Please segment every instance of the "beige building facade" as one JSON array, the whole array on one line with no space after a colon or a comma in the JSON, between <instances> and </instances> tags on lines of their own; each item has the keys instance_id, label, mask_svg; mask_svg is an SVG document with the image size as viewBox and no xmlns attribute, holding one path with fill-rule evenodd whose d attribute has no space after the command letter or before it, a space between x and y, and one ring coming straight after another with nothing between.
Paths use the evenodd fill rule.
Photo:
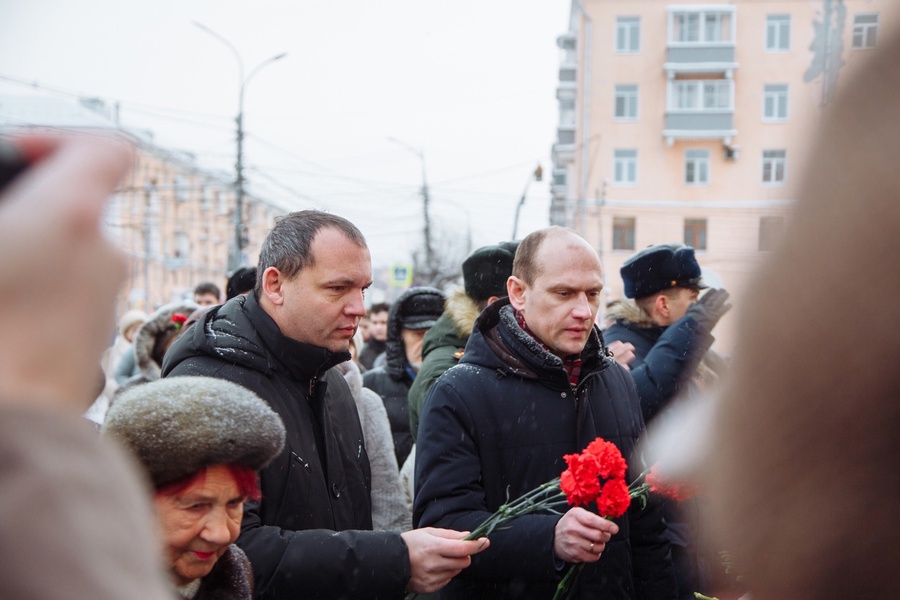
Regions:
<instances>
[{"instance_id":1,"label":"beige building facade","mask_svg":"<svg viewBox=\"0 0 900 600\"><path fill-rule=\"evenodd\" d=\"M853 69L872 51L897 19L892 0L669 2L655 0L573 0L569 31L560 36L559 128L553 155L551 222L576 230L599 249L605 270L604 302L622 297L621 263L637 250L655 243L683 242L693 246L712 282L731 291L737 302L755 266L777 242L798 189L816 127L837 88L852 84ZM730 314L717 329L717 348L729 352L734 344Z\"/></svg>"},{"instance_id":2,"label":"beige building facade","mask_svg":"<svg viewBox=\"0 0 900 600\"><path fill-rule=\"evenodd\" d=\"M113 110L100 101L89 99L70 100L53 96L0 96L0 137L33 131L72 132L93 132L123 136L136 147L132 169L108 203L104 219L105 228L113 242L126 253L130 272L119 294L118 315L131 308L150 312L163 304L191 297L193 288L200 282L213 282L225 293L229 255L235 245L235 180L233 174L208 171L200 167L191 154L157 146L146 132L125 130L118 126ZM261 244L277 216L287 212L274 204L244 193L241 230L243 245L239 264L255 266Z\"/></svg>"}]
</instances>

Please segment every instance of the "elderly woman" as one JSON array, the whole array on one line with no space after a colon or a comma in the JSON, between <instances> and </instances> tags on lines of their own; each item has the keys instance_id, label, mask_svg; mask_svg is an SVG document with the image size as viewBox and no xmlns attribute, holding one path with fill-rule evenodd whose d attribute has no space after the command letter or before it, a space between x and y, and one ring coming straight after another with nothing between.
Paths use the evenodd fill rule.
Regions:
<instances>
[{"instance_id":1,"label":"elderly woman","mask_svg":"<svg viewBox=\"0 0 900 600\"><path fill-rule=\"evenodd\" d=\"M226 381L202 377L179 377L159 380L134 387L121 395L108 413L103 428L104 433L119 439L134 453L149 475L154 488L154 503L161 528L171 579L181 597L190 599L249 600L252 595L252 574L246 556L234 543L239 534L244 501L260 499L257 472L282 450L285 430L279 417L259 398L247 389Z\"/></svg>"}]
</instances>

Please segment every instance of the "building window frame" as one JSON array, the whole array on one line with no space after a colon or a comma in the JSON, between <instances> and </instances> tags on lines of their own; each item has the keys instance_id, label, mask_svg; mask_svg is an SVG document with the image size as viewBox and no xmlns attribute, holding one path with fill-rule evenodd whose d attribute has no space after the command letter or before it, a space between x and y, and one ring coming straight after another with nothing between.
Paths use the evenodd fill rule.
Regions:
<instances>
[{"instance_id":1,"label":"building window frame","mask_svg":"<svg viewBox=\"0 0 900 600\"><path fill-rule=\"evenodd\" d=\"M639 86L636 84L616 84L614 90L614 119L618 121L634 121L638 120L639 108Z\"/></svg>"},{"instance_id":2,"label":"building window frame","mask_svg":"<svg viewBox=\"0 0 900 600\"><path fill-rule=\"evenodd\" d=\"M857 50L874 49L877 44L877 40L879 25L879 13L861 13L854 16L852 31L851 49Z\"/></svg>"},{"instance_id":3,"label":"building window frame","mask_svg":"<svg viewBox=\"0 0 900 600\"><path fill-rule=\"evenodd\" d=\"M734 7L728 6L689 8L684 7L670 8L668 15L668 42L669 46L728 45L734 45L736 33L736 13Z\"/></svg>"},{"instance_id":4,"label":"building window frame","mask_svg":"<svg viewBox=\"0 0 900 600\"><path fill-rule=\"evenodd\" d=\"M775 186L783 185L786 180L786 150L782 149L768 149L762 151L762 185Z\"/></svg>"},{"instance_id":5,"label":"building window frame","mask_svg":"<svg viewBox=\"0 0 900 600\"><path fill-rule=\"evenodd\" d=\"M705 218L684 218L684 243L698 251L706 251L708 248L708 220Z\"/></svg>"},{"instance_id":6,"label":"building window frame","mask_svg":"<svg viewBox=\"0 0 900 600\"><path fill-rule=\"evenodd\" d=\"M705 186L709 184L711 176L710 151L706 149L689 148L685 150L684 161L684 184L691 186Z\"/></svg>"},{"instance_id":7,"label":"building window frame","mask_svg":"<svg viewBox=\"0 0 900 600\"><path fill-rule=\"evenodd\" d=\"M635 242L636 220L634 217L613 217L612 245L612 249L619 251L635 251Z\"/></svg>"},{"instance_id":8,"label":"building window frame","mask_svg":"<svg viewBox=\"0 0 900 600\"><path fill-rule=\"evenodd\" d=\"M613 184L617 186L632 186L637 185L638 177L638 151L635 149L615 149L613 153Z\"/></svg>"},{"instance_id":9,"label":"building window frame","mask_svg":"<svg viewBox=\"0 0 900 600\"><path fill-rule=\"evenodd\" d=\"M730 79L678 79L668 81L667 106L668 112L700 112L704 113L717 112L734 112L734 81Z\"/></svg>"},{"instance_id":10,"label":"building window frame","mask_svg":"<svg viewBox=\"0 0 900 600\"><path fill-rule=\"evenodd\" d=\"M615 45L614 50L616 54L635 54L640 52L640 30L641 20L639 16L619 16L616 18Z\"/></svg>"},{"instance_id":11,"label":"building window frame","mask_svg":"<svg viewBox=\"0 0 900 600\"><path fill-rule=\"evenodd\" d=\"M785 122L788 118L789 84L765 84L763 98L763 120L767 122Z\"/></svg>"},{"instance_id":12,"label":"building window frame","mask_svg":"<svg viewBox=\"0 0 900 600\"><path fill-rule=\"evenodd\" d=\"M765 49L768 52L789 52L791 41L791 14L770 14L766 16Z\"/></svg>"}]
</instances>

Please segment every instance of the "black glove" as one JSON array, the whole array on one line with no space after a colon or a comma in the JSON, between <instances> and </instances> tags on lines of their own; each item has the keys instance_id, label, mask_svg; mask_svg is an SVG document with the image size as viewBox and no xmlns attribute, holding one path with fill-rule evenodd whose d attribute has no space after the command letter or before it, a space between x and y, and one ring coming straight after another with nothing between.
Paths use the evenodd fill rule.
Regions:
<instances>
[{"instance_id":1,"label":"black glove","mask_svg":"<svg viewBox=\"0 0 900 600\"><path fill-rule=\"evenodd\" d=\"M727 301L729 297L729 293L723 289L711 289L705 293L701 299L690 306L686 312L686 316L694 318L699 324L703 326L709 331L713 329L719 320L732 306Z\"/></svg>"}]
</instances>

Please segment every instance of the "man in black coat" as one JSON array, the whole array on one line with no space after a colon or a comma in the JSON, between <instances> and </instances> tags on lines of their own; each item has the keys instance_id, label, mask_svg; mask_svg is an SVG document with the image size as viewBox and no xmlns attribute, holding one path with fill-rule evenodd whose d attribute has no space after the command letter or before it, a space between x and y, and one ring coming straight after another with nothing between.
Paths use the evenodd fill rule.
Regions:
<instances>
[{"instance_id":1,"label":"man in black coat","mask_svg":"<svg viewBox=\"0 0 900 600\"><path fill-rule=\"evenodd\" d=\"M167 353L163 376L202 375L227 379L253 390L281 416L287 431L285 449L260 474L262 501L246 503L238 545L246 552L254 571L256 598L270 600L301 598L402 598L406 591L430 593L440 588L471 562L469 556L479 551L479 541L462 541L458 532L430 528L401 533L371 531L370 470L356 407L345 380L331 367L350 358L349 343L364 312L363 293L371 284L371 263L365 240L357 228L343 218L317 211L300 211L281 218L266 239L261 250L256 288L252 294L235 298L205 314Z\"/></svg>"},{"instance_id":2,"label":"man in black coat","mask_svg":"<svg viewBox=\"0 0 900 600\"><path fill-rule=\"evenodd\" d=\"M609 312L616 320L604 333L605 340L632 343L635 357L629 365L637 388L644 419L648 424L669 406L677 396L697 392L716 383L724 369L724 359L709 349L714 341L711 331L719 320L730 308L728 291L711 289L698 302L702 272L692 247L676 243L653 245L636 253L624 262L620 272L623 278L625 295L634 301L622 301ZM701 501L696 498L681 502L664 500L664 509L679 588L679 600L693 600L695 591L706 589L708 569L698 547Z\"/></svg>"},{"instance_id":3,"label":"man in black coat","mask_svg":"<svg viewBox=\"0 0 900 600\"><path fill-rule=\"evenodd\" d=\"M479 317L459 364L446 371L427 394L419 426L414 523L472 530L500 506L559 475L566 467L563 455L579 452L598 436L616 445L629 463L630 479L642 470L633 451L644 426L632 378L608 353L595 323L602 286L601 265L596 251L575 233L557 226L531 233L519 245L507 287L509 298L493 302ZM492 548L473 559L472 565L442 591L441 598L550 598L569 565L585 564L573 594L575 598L674 600L675 584L664 521L654 503L642 511L637 502L616 523L598 516L596 506L568 508L564 502L557 512L528 514L491 533Z\"/></svg>"}]
</instances>

